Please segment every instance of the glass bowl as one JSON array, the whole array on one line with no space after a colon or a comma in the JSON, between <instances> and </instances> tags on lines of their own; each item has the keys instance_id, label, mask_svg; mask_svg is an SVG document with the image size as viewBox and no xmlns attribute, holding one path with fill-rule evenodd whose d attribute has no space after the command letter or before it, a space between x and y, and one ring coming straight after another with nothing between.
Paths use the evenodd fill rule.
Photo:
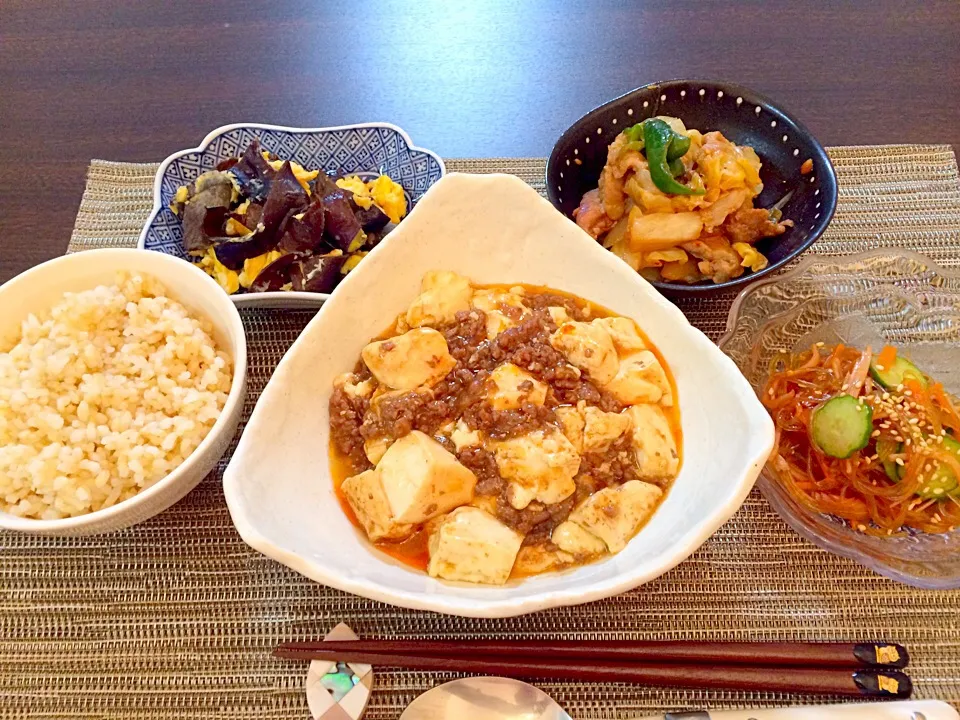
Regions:
<instances>
[{"instance_id":1,"label":"glass bowl","mask_svg":"<svg viewBox=\"0 0 960 720\"><path fill-rule=\"evenodd\" d=\"M960 393L960 271L946 270L920 254L886 249L842 257L807 257L788 273L760 281L743 291L732 305L721 347L735 362L757 392L762 391L771 358L779 350L800 351L820 341L878 348L886 343L895 345L955 395ZM941 536L917 533L899 537L875 537L860 533L830 516L815 513L801 506L781 487L768 467L763 470L757 485L769 503L798 533L822 548L853 559L887 577L921 588L960 588L960 528Z\"/></svg>"}]
</instances>

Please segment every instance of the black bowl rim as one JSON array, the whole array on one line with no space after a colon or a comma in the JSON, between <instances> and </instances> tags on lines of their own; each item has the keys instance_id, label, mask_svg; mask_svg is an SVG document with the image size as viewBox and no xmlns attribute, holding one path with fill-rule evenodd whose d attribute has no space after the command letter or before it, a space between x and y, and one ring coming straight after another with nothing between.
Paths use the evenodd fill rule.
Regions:
<instances>
[{"instance_id":1,"label":"black bowl rim","mask_svg":"<svg viewBox=\"0 0 960 720\"><path fill-rule=\"evenodd\" d=\"M759 272L752 272L723 283L690 285L678 283L651 282L663 294L676 297L709 295L734 288L740 288L775 272L780 268L790 263L807 250L821 237L834 216L838 200L838 189L836 171L825 149L807 127L779 105L760 93L736 84L719 81L680 78L649 83L629 91L594 108L583 115L564 131L555 143L548 160L545 173L547 196L552 205L561 213L559 199L550 180L551 170L559 160L559 148L584 124L612 105L634 96L654 90L668 89L682 85L698 85L706 89L721 91L725 94L743 98L745 102L758 106L776 116L778 120L785 120L792 124L812 145L814 153L826 168L826 178L821 177L821 186L825 191L821 215L805 242L779 261L772 263Z\"/></svg>"}]
</instances>

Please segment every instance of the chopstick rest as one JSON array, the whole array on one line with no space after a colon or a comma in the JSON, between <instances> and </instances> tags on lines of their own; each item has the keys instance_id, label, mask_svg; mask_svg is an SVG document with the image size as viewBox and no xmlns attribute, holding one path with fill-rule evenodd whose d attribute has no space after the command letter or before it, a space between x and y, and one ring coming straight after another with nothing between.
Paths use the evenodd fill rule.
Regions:
<instances>
[{"instance_id":1,"label":"chopstick rest","mask_svg":"<svg viewBox=\"0 0 960 720\"><path fill-rule=\"evenodd\" d=\"M340 661L337 657L326 660L312 660L306 677L305 688L308 705L313 720L359 720L363 713L369 700L373 684L373 670L370 664ZM355 641L359 638L348 625L341 623L332 629L324 638L324 642Z\"/></svg>"}]
</instances>

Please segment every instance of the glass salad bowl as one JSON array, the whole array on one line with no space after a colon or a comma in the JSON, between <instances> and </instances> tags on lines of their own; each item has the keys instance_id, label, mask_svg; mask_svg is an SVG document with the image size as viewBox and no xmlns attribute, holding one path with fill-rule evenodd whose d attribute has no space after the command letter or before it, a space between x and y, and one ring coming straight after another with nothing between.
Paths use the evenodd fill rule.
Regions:
<instances>
[{"instance_id":1,"label":"glass salad bowl","mask_svg":"<svg viewBox=\"0 0 960 720\"><path fill-rule=\"evenodd\" d=\"M766 381L771 358L780 350L798 352L818 342L878 348L887 343L896 346L954 395L960 393L960 271L944 269L920 254L886 249L842 257L807 257L788 273L760 281L743 291L733 303L721 349L734 360L755 390L760 391ZM914 533L890 537L875 537L856 531L838 520L800 506L778 482L768 467L763 470L757 485L772 507L801 535L822 548L853 559L887 577L921 588L960 588L960 529L937 535Z\"/></svg>"}]
</instances>

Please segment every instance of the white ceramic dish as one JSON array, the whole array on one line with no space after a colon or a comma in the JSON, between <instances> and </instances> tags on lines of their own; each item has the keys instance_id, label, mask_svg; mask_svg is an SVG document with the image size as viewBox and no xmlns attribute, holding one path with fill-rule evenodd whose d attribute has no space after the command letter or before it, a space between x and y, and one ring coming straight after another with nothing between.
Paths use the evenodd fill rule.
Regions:
<instances>
[{"instance_id":1,"label":"white ceramic dish","mask_svg":"<svg viewBox=\"0 0 960 720\"><path fill-rule=\"evenodd\" d=\"M605 250L522 181L512 176L450 174L438 182L385 244L379 245L339 287L284 357L261 396L224 476L225 494L234 523L244 540L262 553L319 582L369 598L401 606L467 616L502 617L595 600L627 591L666 572L689 556L739 508L771 451L774 435L770 418L735 365L673 306L625 264ZM679 477L657 513L622 552L598 562L561 573L542 575L499 587L444 583L403 565L374 549L347 519L337 501L330 475L328 452L328 404L333 376L352 368L365 342L383 331L417 293L423 272L439 268L457 271L480 283L532 283L568 291L637 320L662 352L676 378L682 419L684 462Z\"/></svg>"},{"instance_id":2,"label":"white ceramic dish","mask_svg":"<svg viewBox=\"0 0 960 720\"><path fill-rule=\"evenodd\" d=\"M242 414L246 379L246 346L243 326L237 309L215 281L186 261L151 251L131 249L102 249L61 256L28 270L0 287L0 337L4 342L17 337L21 320L31 312L38 313L50 307L62 298L64 292L76 292L114 281L117 271L145 272L163 283L171 296L197 316L208 318L214 326L218 344L232 357L234 364L231 389L220 417L195 451L173 472L136 496L108 508L77 517L54 520L25 519L0 511L0 528L42 535L73 536L110 532L141 522L165 510L186 495L213 469L231 442Z\"/></svg>"}]
</instances>

